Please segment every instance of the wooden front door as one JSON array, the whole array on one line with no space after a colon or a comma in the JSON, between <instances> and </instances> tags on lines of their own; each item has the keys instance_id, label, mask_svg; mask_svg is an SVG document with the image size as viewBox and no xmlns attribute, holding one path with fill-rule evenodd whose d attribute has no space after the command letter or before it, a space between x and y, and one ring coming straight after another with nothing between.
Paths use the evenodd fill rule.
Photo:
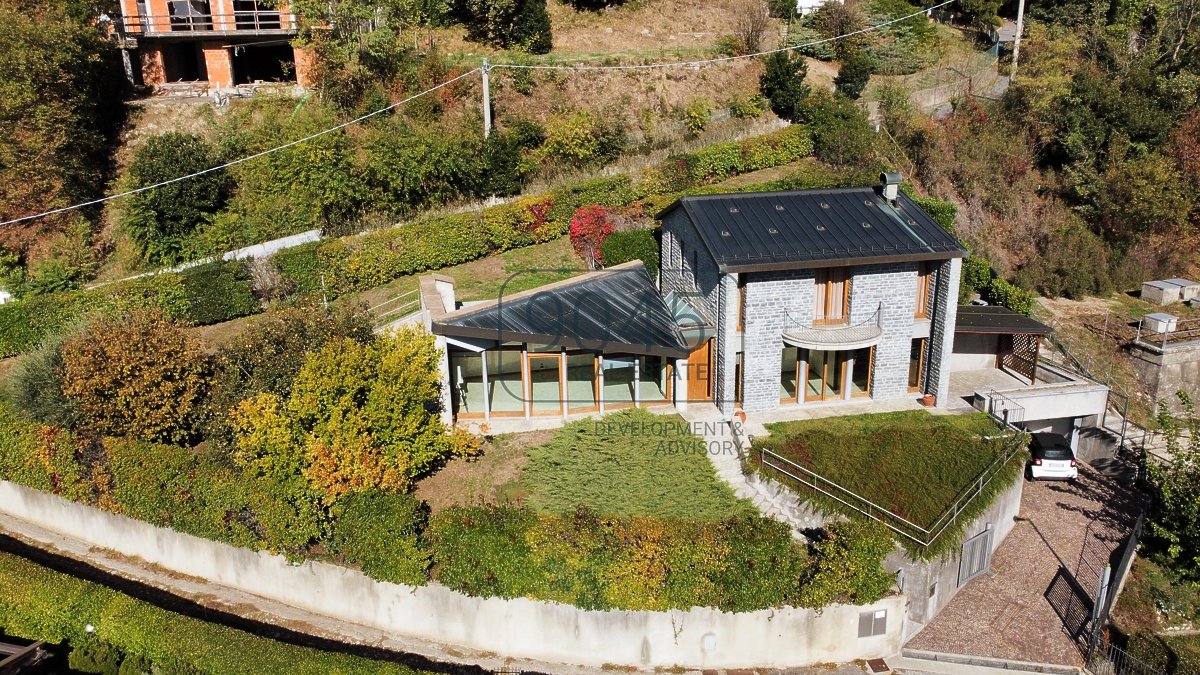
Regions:
<instances>
[{"instance_id":1,"label":"wooden front door","mask_svg":"<svg viewBox=\"0 0 1200 675\"><path fill-rule=\"evenodd\" d=\"M711 366L712 339L708 339L689 354L687 362L687 401L707 401L712 399L712 381L714 376Z\"/></svg>"}]
</instances>

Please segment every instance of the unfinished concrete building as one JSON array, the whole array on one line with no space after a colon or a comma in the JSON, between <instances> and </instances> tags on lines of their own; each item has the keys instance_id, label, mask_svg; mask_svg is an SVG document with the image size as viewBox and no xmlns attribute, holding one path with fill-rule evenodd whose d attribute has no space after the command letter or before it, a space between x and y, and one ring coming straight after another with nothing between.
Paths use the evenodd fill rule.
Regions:
<instances>
[{"instance_id":1,"label":"unfinished concrete building","mask_svg":"<svg viewBox=\"0 0 1200 675\"><path fill-rule=\"evenodd\" d=\"M136 55L134 73L147 86L158 87L172 83L200 84L204 89L230 90L239 85L274 82L290 82L305 86L311 85L311 58L304 50L294 49L291 43L298 30L297 17L289 12L285 1L272 8L258 0L121 0L121 16L116 26L124 47Z\"/></svg>"}]
</instances>

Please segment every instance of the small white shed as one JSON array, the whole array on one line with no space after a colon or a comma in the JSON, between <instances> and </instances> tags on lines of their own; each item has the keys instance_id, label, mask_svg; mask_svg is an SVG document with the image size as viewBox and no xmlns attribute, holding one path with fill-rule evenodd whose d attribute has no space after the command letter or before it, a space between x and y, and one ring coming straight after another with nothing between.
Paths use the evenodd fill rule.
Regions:
<instances>
[{"instance_id":1,"label":"small white shed","mask_svg":"<svg viewBox=\"0 0 1200 675\"><path fill-rule=\"evenodd\" d=\"M1153 304L1164 306L1185 301L1200 296L1200 284L1186 279L1176 278L1174 279L1149 281L1142 284L1141 295L1142 299Z\"/></svg>"}]
</instances>

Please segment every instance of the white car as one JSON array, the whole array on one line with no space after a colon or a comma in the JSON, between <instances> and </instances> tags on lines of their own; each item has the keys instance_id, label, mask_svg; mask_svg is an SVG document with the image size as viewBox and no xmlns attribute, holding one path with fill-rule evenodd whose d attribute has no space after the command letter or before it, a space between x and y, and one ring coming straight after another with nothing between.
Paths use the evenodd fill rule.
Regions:
<instances>
[{"instance_id":1,"label":"white car","mask_svg":"<svg viewBox=\"0 0 1200 675\"><path fill-rule=\"evenodd\" d=\"M1078 475L1077 461L1067 439L1060 434L1048 433L1035 433L1030 444L1031 459L1027 471L1028 477L1032 480L1075 480Z\"/></svg>"}]
</instances>

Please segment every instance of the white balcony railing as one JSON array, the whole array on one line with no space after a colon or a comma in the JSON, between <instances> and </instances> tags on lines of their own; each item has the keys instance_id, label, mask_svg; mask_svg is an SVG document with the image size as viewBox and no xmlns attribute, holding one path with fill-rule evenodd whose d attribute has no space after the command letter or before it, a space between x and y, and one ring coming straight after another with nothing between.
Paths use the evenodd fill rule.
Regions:
<instances>
[{"instance_id":1,"label":"white balcony railing","mask_svg":"<svg viewBox=\"0 0 1200 675\"><path fill-rule=\"evenodd\" d=\"M855 324L837 325L816 325L811 321L803 322L788 312L789 325L783 332L783 341L792 346L821 350L843 350L869 347L878 343L882 335L881 315L882 302L874 313L864 320Z\"/></svg>"}]
</instances>

